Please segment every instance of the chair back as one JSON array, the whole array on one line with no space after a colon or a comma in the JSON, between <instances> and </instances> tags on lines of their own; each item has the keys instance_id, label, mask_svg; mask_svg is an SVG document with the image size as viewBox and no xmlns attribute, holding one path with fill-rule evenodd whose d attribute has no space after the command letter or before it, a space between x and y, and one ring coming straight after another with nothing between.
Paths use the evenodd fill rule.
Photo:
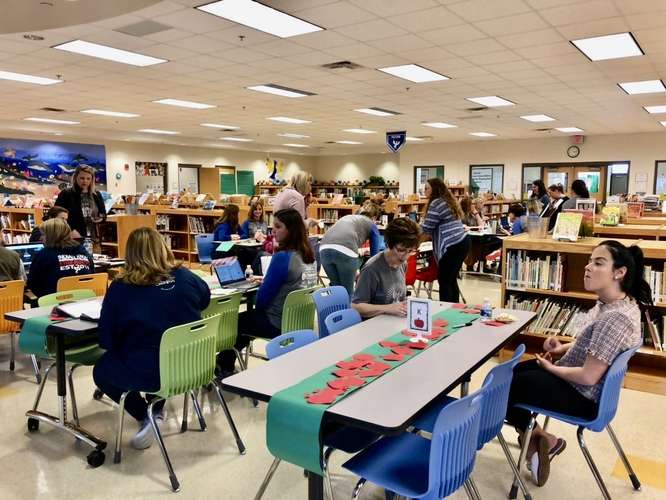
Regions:
<instances>
[{"instance_id":1,"label":"chair back","mask_svg":"<svg viewBox=\"0 0 666 500\"><path fill-rule=\"evenodd\" d=\"M96 293L91 289L77 289L73 290L52 293L38 298L38 306L42 307L45 306L54 306L69 302L92 298L96 297Z\"/></svg>"},{"instance_id":2,"label":"chair back","mask_svg":"<svg viewBox=\"0 0 666 500\"><path fill-rule=\"evenodd\" d=\"M354 308L350 308L329 314L325 321L326 327L330 335L361 322L362 319L359 313Z\"/></svg>"},{"instance_id":3,"label":"chair back","mask_svg":"<svg viewBox=\"0 0 666 500\"><path fill-rule=\"evenodd\" d=\"M172 327L166 330L162 336L160 344L159 360L161 387L155 394L165 399L192 390L198 389L213 380L216 360L216 348L219 325L219 316L214 316L197 321Z\"/></svg>"},{"instance_id":4,"label":"chair back","mask_svg":"<svg viewBox=\"0 0 666 500\"><path fill-rule=\"evenodd\" d=\"M219 324L216 348L217 352L233 349L238 335L238 320L239 310L242 292L236 292L225 296L215 297L211 297L210 304L202 313L202 318L208 318L219 314Z\"/></svg>"},{"instance_id":5,"label":"chair back","mask_svg":"<svg viewBox=\"0 0 666 500\"><path fill-rule=\"evenodd\" d=\"M198 257L200 263L210 263L212 260L212 256L214 249L214 235L209 233L204 233L195 235L195 240Z\"/></svg>"},{"instance_id":6,"label":"chair back","mask_svg":"<svg viewBox=\"0 0 666 500\"><path fill-rule=\"evenodd\" d=\"M416 280L424 282L432 282L437 280L438 272L438 264L436 258L433 252L429 258L427 267L416 271Z\"/></svg>"},{"instance_id":7,"label":"chair back","mask_svg":"<svg viewBox=\"0 0 666 500\"><path fill-rule=\"evenodd\" d=\"M629 360L641 346L637 345L619 354L610 366L604 376L602 383L603 384L599 401L599 408L597 418L585 426L591 430L597 432L603 431L616 414L622 385L627 369Z\"/></svg>"},{"instance_id":8,"label":"chair back","mask_svg":"<svg viewBox=\"0 0 666 500\"><path fill-rule=\"evenodd\" d=\"M453 402L443 408L437 419L433 430L429 461L429 498L445 498L462 486L473 470L477 446L481 408L486 387L492 382L492 375L486 379L483 387L474 393Z\"/></svg>"},{"instance_id":9,"label":"chair back","mask_svg":"<svg viewBox=\"0 0 666 500\"><path fill-rule=\"evenodd\" d=\"M330 314L350 307L350 298L346 289L341 286L332 286L325 288L321 288L315 291L312 295L315 305L317 313L320 339L329 334L325 321Z\"/></svg>"},{"instance_id":10,"label":"chair back","mask_svg":"<svg viewBox=\"0 0 666 500\"><path fill-rule=\"evenodd\" d=\"M19 330L19 323L5 319L5 313L23 309L23 299L25 284L23 280L8 281L0 282L0 334L15 332Z\"/></svg>"},{"instance_id":11,"label":"chair back","mask_svg":"<svg viewBox=\"0 0 666 500\"><path fill-rule=\"evenodd\" d=\"M308 330L303 330L293 331L279 336L268 342L265 348L266 354L269 360L273 359L317 340L318 338L316 333L312 329Z\"/></svg>"},{"instance_id":12,"label":"chair back","mask_svg":"<svg viewBox=\"0 0 666 500\"><path fill-rule=\"evenodd\" d=\"M97 273L93 274L79 275L63 277L58 280L56 289L58 292L75 290L80 289L90 289L94 291L97 296L104 296L106 292L108 284L108 275L105 273Z\"/></svg>"},{"instance_id":13,"label":"chair back","mask_svg":"<svg viewBox=\"0 0 666 500\"><path fill-rule=\"evenodd\" d=\"M413 254L408 257L407 261L406 272L405 276L406 286L414 286L416 281L417 269L417 254Z\"/></svg>"},{"instance_id":14,"label":"chair back","mask_svg":"<svg viewBox=\"0 0 666 500\"><path fill-rule=\"evenodd\" d=\"M314 325L315 307L312 295L319 287L311 287L293 291L287 295L283 306L281 326L281 332L286 333L297 330L309 329L313 329Z\"/></svg>"},{"instance_id":15,"label":"chair back","mask_svg":"<svg viewBox=\"0 0 666 500\"><path fill-rule=\"evenodd\" d=\"M502 428L506 414L510 387L513 375L513 369L525 352L525 345L521 344L516 349L511 359L494 367L488 374L486 379L491 378L492 382L488 383L484 395L481 411L479 428L478 449L480 449L488 442L494 439ZM485 380L483 385L486 386Z\"/></svg>"}]
</instances>

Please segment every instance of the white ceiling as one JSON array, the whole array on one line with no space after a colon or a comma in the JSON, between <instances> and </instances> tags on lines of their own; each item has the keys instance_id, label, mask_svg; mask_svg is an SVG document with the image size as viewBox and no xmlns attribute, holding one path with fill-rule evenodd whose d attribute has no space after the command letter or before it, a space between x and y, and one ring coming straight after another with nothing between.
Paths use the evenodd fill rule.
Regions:
<instances>
[{"instance_id":1,"label":"white ceiling","mask_svg":"<svg viewBox=\"0 0 666 500\"><path fill-rule=\"evenodd\" d=\"M46 31L30 31L46 38L42 41L25 40L22 33L0 36L0 70L52 77L59 74L66 82L46 87L0 80L1 132L61 132L66 139L124 140L281 151L281 144L298 142L310 145L312 149L290 149L299 154L384 151L384 131L405 129L412 136L433 136L432 142L529 138L560 136L559 132L537 132L537 128L575 126L584 129L586 135L664 131L658 120L666 120L666 115L648 115L642 105L666 105L666 94L628 96L617 87L617 82L666 78L666 0L272 0L264 3L326 28L326 30L283 40L193 9L204 0L164 0L142 10L97 22ZM589 61L568 40L631 31L646 55L638 57L598 62ZM78 38L170 60L167 64L139 68L55 50L49 47ZM381 73L378 67L415 63L451 77L449 81L415 84ZM291 99L250 91L245 86L271 83L317 93L311 97ZM513 107L474 112L466 110L475 105L463 98L497 94L518 104ZM149 19L174 28L139 38L113 31ZM213 110L189 110L151 103L162 98L182 99L217 105ZM79 113L88 108L138 113L140 118L120 119ZM320 65L347 59L364 67L347 73L325 70ZM77 120L82 124L73 126L39 124L22 121L33 116ZM399 117L379 118L352 111L362 107L378 107L401 112ZM242 127L236 134L225 134L199 125L207 121ZM280 115L312 120L311 124L290 126L265 119ZM176 137L153 136L136 132L147 127L180 131ZM518 116L545 113L558 121L531 124ZM226 143L218 139L224 135L241 135L256 140L252 143ZM421 126L421 122L442 121L454 124L459 128L442 130ZM359 135L341 131L350 127L377 130L377 135ZM276 136L280 132L304 133L312 138L299 140ZM495 133L498 138L478 140L468 133L481 131ZM325 144L337 140L357 140L364 146ZM41 107L63 108L66 113L42 113ZM36 6L35 16L46 15Z\"/></svg>"}]
</instances>

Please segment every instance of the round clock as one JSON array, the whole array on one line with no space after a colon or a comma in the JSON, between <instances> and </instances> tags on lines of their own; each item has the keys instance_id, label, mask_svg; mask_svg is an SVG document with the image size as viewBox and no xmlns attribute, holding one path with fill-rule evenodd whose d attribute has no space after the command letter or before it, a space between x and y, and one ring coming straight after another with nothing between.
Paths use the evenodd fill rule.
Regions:
<instances>
[{"instance_id":1,"label":"round clock","mask_svg":"<svg viewBox=\"0 0 666 500\"><path fill-rule=\"evenodd\" d=\"M580 153L580 149L578 146L572 145L567 150L567 154L570 158L574 158L578 157Z\"/></svg>"}]
</instances>

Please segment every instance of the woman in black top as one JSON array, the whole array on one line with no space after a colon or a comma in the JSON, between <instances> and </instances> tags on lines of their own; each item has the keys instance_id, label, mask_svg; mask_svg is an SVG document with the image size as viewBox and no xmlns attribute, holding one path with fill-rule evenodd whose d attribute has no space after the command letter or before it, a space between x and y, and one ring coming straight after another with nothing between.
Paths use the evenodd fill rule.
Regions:
<instances>
[{"instance_id":1,"label":"woman in black top","mask_svg":"<svg viewBox=\"0 0 666 500\"><path fill-rule=\"evenodd\" d=\"M62 190L58 196L55 204L68 210L69 214L68 221L72 230L77 231L81 238L89 237L96 240L95 224L104 220L106 216L104 204L100 193L95 190L95 172L93 168L87 165L78 165L72 177L72 187Z\"/></svg>"}]
</instances>

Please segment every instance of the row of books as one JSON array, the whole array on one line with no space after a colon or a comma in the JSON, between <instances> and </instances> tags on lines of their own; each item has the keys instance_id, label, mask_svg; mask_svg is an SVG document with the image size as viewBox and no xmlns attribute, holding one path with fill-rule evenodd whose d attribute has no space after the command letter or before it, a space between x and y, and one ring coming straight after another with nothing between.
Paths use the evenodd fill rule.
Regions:
<instances>
[{"instance_id":1,"label":"row of books","mask_svg":"<svg viewBox=\"0 0 666 500\"><path fill-rule=\"evenodd\" d=\"M0 226L4 229L10 229L11 227L11 223L9 215L1 215L0 218Z\"/></svg>"},{"instance_id":2,"label":"row of books","mask_svg":"<svg viewBox=\"0 0 666 500\"><path fill-rule=\"evenodd\" d=\"M555 255L548 255L530 256L526 250L512 250L507 252L506 261L506 283L508 288L533 288L558 291L562 291L562 286L564 273L565 257L559 253Z\"/></svg>"},{"instance_id":3,"label":"row of books","mask_svg":"<svg viewBox=\"0 0 666 500\"><path fill-rule=\"evenodd\" d=\"M666 261L664 261L660 270L658 270L658 264L652 265L645 265L644 270L644 278L650 286L652 293L653 302L666 302L666 281L663 279L666 274Z\"/></svg>"},{"instance_id":4,"label":"row of books","mask_svg":"<svg viewBox=\"0 0 666 500\"><path fill-rule=\"evenodd\" d=\"M30 236L28 233L18 234L11 235L10 233L2 233L2 240L5 245L14 244L18 244L29 243Z\"/></svg>"},{"instance_id":5,"label":"row of books","mask_svg":"<svg viewBox=\"0 0 666 500\"><path fill-rule=\"evenodd\" d=\"M212 232L207 230L204 221L204 217L189 217L189 231L192 233L207 233Z\"/></svg>"},{"instance_id":6,"label":"row of books","mask_svg":"<svg viewBox=\"0 0 666 500\"><path fill-rule=\"evenodd\" d=\"M337 209L322 209L320 213L322 219L330 221L337 221L339 217L339 213Z\"/></svg>"}]
</instances>

